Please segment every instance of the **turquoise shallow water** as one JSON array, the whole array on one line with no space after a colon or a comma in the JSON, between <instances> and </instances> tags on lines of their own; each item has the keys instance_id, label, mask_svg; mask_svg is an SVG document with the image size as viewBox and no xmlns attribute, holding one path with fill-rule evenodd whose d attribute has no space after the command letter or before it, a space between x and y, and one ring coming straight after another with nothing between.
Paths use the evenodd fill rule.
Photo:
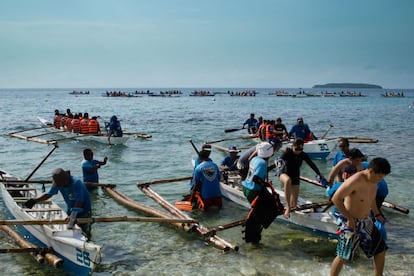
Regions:
<instances>
[{"instance_id":1,"label":"turquoise shallow water","mask_svg":"<svg viewBox=\"0 0 414 276\"><path fill-rule=\"evenodd\" d=\"M69 168L74 175L81 176L82 150L87 147L92 148L98 160L108 155L109 163L99 171L101 182L117 183L119 190L136 200L152 206L158 206L137 189L135 183L140 182L181 177L191 175L191 159L195 154L189 142L191 138L199 148L203 142L229 137L244 135L243 131L224 134L224 129L240 127L251 112L272 119L280 116L289 129L299 116L303 116L316 135L322 135L330 123L334 125L327 137L350 136L380 139L378 144L353 144L371 157L377 156L386 157L391 162L392 172L387 178L390 191L387 200L412 210L414 150L413 142L414 130L412 123L414 119L414 90L404 90L405 98L386 98L379 96L386 90L360 90L367 97L287 98L266 95L274 89L255 89L260 93L255 97L233 97L223 94L212 97L191 97L187 95L193 89L181 89L184 94L180 97L165 97L111 98L101 97L102 89L90 89L91 95L79 96L68 95L71 89L38 89L10 90L2 89L1 94L1 113L0 134L38 126L37 116L52 119L54 109L84 112L109 120L111 115L117 115L126 131L150 133L153 137L147 140L132 138L123 146L110 146L91 142L69 141L59 143L59 147L36 172L32 179L49 178L52 170L57 167ZM299 275L327 275L336 248L333 242L285 225L275 223L264 231L262 248L255 248L242 242L241 227L220 232L227 240L240 245L240 251L225 254L203 242L198 236L181 232L169 226L150 223L119 223L115 224L94 224L93 229L93 238L96 243L104 245L103 260L95 275L137 275L160 274L185 275L191 274L208 275ZM385 275L412 275L414 271L414 248L412 234L414 226L411 216L386 209L389 248L385 271ZM29 142L1 135L0 167L23 179L30 174L52 147L46 145ZM0 254L2 265L0 269L1 274L20 275L24 274L49 275L63 274L43 265L38 265L26 254ZM100 190L92 195L95 216L140 215L119 205ZM223 210L216 214L204 214L199 217L203 224L212 227L243 218L248 212L226 200ZM172 202L178 199L187 192L187 182L158 185L155 190ZM372 268L371 261L361 254L356 260L345 265L346 275L366 275ZM325 200L323 193L319 188L303 183L301 187L301 196L313 200ZM331 159L315 161L325 175L329 172ZM5 235L0 234L1 248L14 245ZM248 145L250 141L233 141L221 143L225 146L233 144L239 146ZM225 157L221 152L212 151L213 161L219 162ZM303 164L302 174L312 177L313 173ZM227 89L210 89L210 91L227 91ZM150 89L156 93L162 89ZM5 218L3 209L0 215ZM54 198L62 204L59 197Z\"/></svg>"}]
</instances>

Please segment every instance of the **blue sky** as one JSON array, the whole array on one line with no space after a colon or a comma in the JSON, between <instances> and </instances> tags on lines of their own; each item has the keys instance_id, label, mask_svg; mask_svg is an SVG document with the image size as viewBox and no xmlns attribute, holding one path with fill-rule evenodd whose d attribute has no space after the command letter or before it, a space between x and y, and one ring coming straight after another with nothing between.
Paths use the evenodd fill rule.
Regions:
<instances>
[{"instance_id":1,"label":"blue sky","mask_svg":"<svg viewBox=\"0 0 414 276\"><path fill-rule=\"evenodd\" d=\"M126 88L155 87L210 87L305 88L329 82L357 82L377 84L387 88L414 88L414 1L354 0L260 0L256 1L234 0L150 0L146 1L132 0L0 0L0 88L101 88L122 87Z\"/></svg>"}]
</instances>

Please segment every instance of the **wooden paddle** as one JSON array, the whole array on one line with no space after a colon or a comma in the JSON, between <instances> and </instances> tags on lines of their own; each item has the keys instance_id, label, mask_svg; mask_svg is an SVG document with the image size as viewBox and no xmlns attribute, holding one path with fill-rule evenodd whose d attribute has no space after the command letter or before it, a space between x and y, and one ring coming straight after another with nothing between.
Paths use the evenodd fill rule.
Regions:
<instances>
[{"instance_id":1,"label":"wooden paddle","mask_svg":"<svg viewBox=\"0 0 414 276\"><path fill-rule=\"evenodd\" d=\"M395 204L387 201L382 202L382 206L407 214L409 213L409 209ZM309 183L319 187L325 188L322 184L317 181L307 177L301 176L300 175L300 180L302 180Z\"/></svg>"},{"instance_id":2,"label":"wooden paddle","mask_svg":"<svg viewBox=\"0 0 414 276\"><path fill-rule=\"evenodd\" d=\"M76 224L80 224L108 222L150 222L165 223L163 222L172 223L198 223L198 221L193 219L175 218L170 218L148 217L134 217L121 216L117 217L104 217L82 218L76 218ZM66 224L69 222L64 219L54 219L50 220L0 220L0 225L41 225L62 224Z\"/></svg>"},{"instance_id":3,"label":"wooden paddle","mask_svg":"<svg viewBox=\"0 0 414 276\"><path fill-rule=\"evenodd\" d=\"M226 129L223 131L226 133L238 131L246 128L242 127L242 128L238 128Z\"/></svg>"},{"instance_id":4,"label":"wooden paddle","mask_svg":"<svg viewBox=\"0 0 414 276\"><path fill-rule=\"evenodd\" d=\"M320 138L320 139L324 139L332 127L334 127L333 124L329 124L329 126L327 130L325 132Z\"/></svg>"},{"instance_id":5,"label":"wooden paddle","mask_svg":"<svg viewBox=\"0 0 414 276\"><path fill-rule=\"evenodd\" d=\"M38 165L25 180L27 182L40 167L46 160L58 147L57 143L56 145L55 143L53 149L49 151L49 152Z\"/></svg>"},{"instance_id":6,"label":"wooden paddle","mask_svg":"<svg viewBox=\"0 0 414 276\"><path fill-rule=\"evenodd\" d=\"M140 183L135 184L139 187L142 187L157 184L163 184L167 183L178 182L182 181L191 180L192 178L192 176L187 176L189 177L184 177L169 179L158 180L146 182Z\"/></svg>"}]
</instances>

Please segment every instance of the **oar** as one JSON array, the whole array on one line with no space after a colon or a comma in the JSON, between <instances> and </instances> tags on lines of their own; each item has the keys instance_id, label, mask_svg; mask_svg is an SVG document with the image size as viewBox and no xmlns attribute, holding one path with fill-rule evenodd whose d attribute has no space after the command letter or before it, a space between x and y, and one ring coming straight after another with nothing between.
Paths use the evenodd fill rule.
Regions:
<instances>
[{"instance_id":1,"label":"oar","mask_svg":"<svg viewBox=\"0 0 414 276\"><path fill-rule=\"evenodd\" d=\"M198 155L199 155L199 151L193 142L191 138L189 141L191 144L193 148L197 154Z\"/></svg>"},{"instance_id":2,"label":"oar","mask_svg":"<svg viewBox=\"0 0 414 276\"><path fill-rule=\"evenodd\" d=\"M76 224L81 224L107 222L150 222L165 223L163 222L172 223L198 223L198 221L193 219L175 218L170 218L148 217L134 217L121 216L117 217L104 217L82 218L76 218ZM0 220L0 225L43 225L62 224L66 224L69 222L64 219L57 219L53 220Z\"/></svg>"},{"instance_id":3,"label":"oar","mask_svg":"<svg viewBox=\"0 0 414 276\"><path fill-rule=\"evenodd\" d=\"M409 209L395 204L387 201L382 202L382 206L401 212L405 214L407 214L409 213ZM309 177L300 176L300 179L311 184L324 188L322 184L315 180L308 178Z\"/></svg>"},{"instance_id":4,"label":"oar","mask_svg":"<svg viewBox=\"0 0 414 276\"><path fill-rule=\"evenodd\" d=\"M52 150L48 153L38 165L32 172L25 180L26 181L28 181L32 176L46 160L58 147L57 143L56 145L55 143L54 146Z\"/></svg>"},{"instance_id":5,"label":"oar","mask_svg":"<svg viewBox=\"0 0 414 276\"><path fill-rule=\"evenodd\" d=\"M333 124L329 124L329 126L325 132L320 138L320 139L324 139L332 127L334 127Z\"/></svg>"},{"instance_id":6,"label":"oar","mask_svg":"<svg viewBox=\"0 0 414 276\"><path fill-rule=\"evenodd\" d=\"M254 134L249 135L240 136L225 138L213 141L205 142L206 144L210 144L226 141L242 139L251 139L256 138L258 137Z\"/></svg>"},{"instance_id":7,"label":"oar","mask_svg":"<svg viewBox=\"0 0 414 276\"><path fill-rule=\"evenodd\" d=\"M226 129L223 131L226 133L238 131L246 128L242 127L242 128L238 128Z\"/></svg>"}]
</instances>

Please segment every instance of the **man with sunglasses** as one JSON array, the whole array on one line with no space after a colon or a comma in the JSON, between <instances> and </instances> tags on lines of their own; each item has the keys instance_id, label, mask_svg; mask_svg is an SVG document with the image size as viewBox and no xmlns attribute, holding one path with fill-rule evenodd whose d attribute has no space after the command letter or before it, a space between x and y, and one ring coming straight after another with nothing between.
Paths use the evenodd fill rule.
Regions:
<instances>
[{"instance_id":1,"label":"man with sunglasses","mask_svg":"<svg viewBox=\"0 0 414 276\"><path fill-rule=\"evenodd\" d=\"M286 219L290 218L290 212L291 208L296 207L299 193L300 175L300 168L304 160L320 178L320 179L324 179L314 162L310 158L303 150L304 143L303 139L298 138L293 141L292 148L286 148L285 152L281 156L278 160L275 161L279 171L278 173L280 182L284 185L285 198L287 207L286 208L284 216Z\"/></svg>"}]
</instances>

